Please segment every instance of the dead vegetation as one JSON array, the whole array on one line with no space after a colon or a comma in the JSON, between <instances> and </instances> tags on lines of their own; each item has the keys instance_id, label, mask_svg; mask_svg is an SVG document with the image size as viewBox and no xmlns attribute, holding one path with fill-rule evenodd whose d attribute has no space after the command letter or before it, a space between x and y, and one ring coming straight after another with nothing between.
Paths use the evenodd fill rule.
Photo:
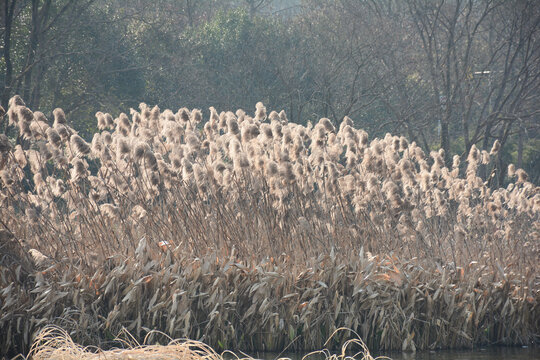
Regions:
<instances>
[{"instance_id":1,"label":"dead vegetation","mask_svg":"<svg viewBox=\"0 0 540 360\"><path fill-rule=\"evenodd\" d=\"M428 158L416 144L390 134L372 141L347 118L336 128L327 118L306 126L288 123L285 113L267 112L260 102L253 117L242 111L217 113L213 107L205 123L199 110L161 111L143 104L129 116L96 113L99 131L89 144L70 127L62 109L55 109L52 123L41 112L31 112L19 97L12 98L7 114L11 126L19 129L20 144L16 145L4 135L0 138L0 216L4 230L0 268L0 326L3 351L28 351L33 333L51 322L67 328L77 343L100 344L124 326L138 338L157 328L173 338L184 337L205 341L212 346L248 350L281 350L292 342L292 349L319 349L336 328L345 326L358 332L370 348L399 349L458 347L495 343L524 344L539 341L539 228L540 192L522 169L509 168L513 180L506 188L492 189L477 173L495 171L490 161L498 150L497 142L490 153L473 148L465 162L456 156L452 167L445 167L443 152L432 152Z\"/></svg>"},{"instance_id":2,"label":"dead vegetation","mask_svg":"<svg viewBox=\"0 0 540 360\"><path fill-rule=\"evenodd\" d=\"M117 339L124 343L124 347L105 351L98 348L83 347L75 343L65 330L52 326L47 326L38 334L30 352L28 358L53 360L58 359L66 360L75 359L128 359L132 360L139 359L161 359L202 360L222 360L226 359L249 360L255 359L245 354L240 356L230 351L225 351L219 354L202 342L190 340L173 340L163 334L168 341L167 345L149 345L145 342L141 345L127 331L123 331L124 339ZM317 355L319 359L323 357L329 360L339 360L350 359L365 360L390 359L386 357L373 358L362 340L357 338L346 341L343 345L340 353L333 353L326 349L316 351L305 355L302 359L306 360ZM337 329L334 335L340 331L351 331L346 329ZM279 360L285 360L288 358L275 358Z\"/></svg>"}]
</instances>

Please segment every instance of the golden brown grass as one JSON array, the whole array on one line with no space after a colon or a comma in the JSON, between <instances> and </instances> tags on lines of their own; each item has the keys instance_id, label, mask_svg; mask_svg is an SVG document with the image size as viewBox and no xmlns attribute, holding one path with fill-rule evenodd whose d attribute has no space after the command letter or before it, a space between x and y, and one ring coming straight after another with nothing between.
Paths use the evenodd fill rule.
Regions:
<instances>
[{"instance_id":1,"label":"golden brown grass","mask_svg":"<svg viewBox=\"0 0 540 360\"><path fill-rule=\"evenodd\" d=\"M99 129L89 144L77 134L60 108L53 111L53 122L25 107L21 98L14 98L7 112L11 129L18 129L19 146L3 134L0 140L0 244L2 255L0 263L0 331L6 335L0 349L27 351L34 332L50 322L69 328L77 342L94 344L125 325L139 340L151 329L160 329L173 338L185 337L245 350L279 350L295 339L293 349L318 349L335 329L345 325L361 334L370 348L399 349L458 347L492 343L519 344L538 342L540 227L540 192L522 169L509 168L510 185L498 189L478 175L482 166L487 173L501 171L489 162L497 151L497 143L490 152L473 147L465 160L455 156L452 166L446 168L441 151L426 155L416 144L391 134L372 140L347 117L337 127L327 119L305 126L289 123L284 112L267 113L260 103L253 117L242 111L217 113L214 108L204 124L200 110L161 111L143 104L128 115L96 114Z\"/></svg>"},{"instance_id":2,"label":"golden brown grass","mask_svg":"<svg viewBox=\"0 0 540 360\"><path fill-rule=\"evenodd\" d=\"M190 360L222 360L221 356L208 346L201 342L186 340L180 340L171 341L166 345L131 345L127 344L126 348L121 349L103 350L93 347L84 347L77 344L73 341L67 332L60 328L54 327L45 327L37 336L27 358L32 359L54 360L57 359L67 360L72 359L119 359L130 359L134 360L139 359L156 359L171 360L175 359Z\"/></svg>"},{"instance_id":3,"label":"golden brown grass","mask_svg":"<svg viewBox=\"0 0 540 360\"><path fill-rule=\"evenodd\" d=\"M247 360L255 360L251 356L239 356L229 350L219 354L210 347L202 342L190 340L170 340L167 345L158 345L139 344L125 331L129 340L124 342L124 348L105 350L93 347L82 347L74 342L66 331L58 327L47 326L37 336L27 358L39 360L54 360L58 359L67 360L73 359L82 360L102 359L121 360L151 359L168 360L223 360L226 354L228 359ZM351 359L362 360L391 359L387 357L378 357L374 359L361 339L357 338L346 341L343 345L340 353L334 353L327 349L315 351L303 356L302 360L306 360L315 355L323 355L326 360L336 360ZM337 329L334 335L341 330L347 329ZM354 346L358 349L353 350Z\"/></svg>"}]
</instances>

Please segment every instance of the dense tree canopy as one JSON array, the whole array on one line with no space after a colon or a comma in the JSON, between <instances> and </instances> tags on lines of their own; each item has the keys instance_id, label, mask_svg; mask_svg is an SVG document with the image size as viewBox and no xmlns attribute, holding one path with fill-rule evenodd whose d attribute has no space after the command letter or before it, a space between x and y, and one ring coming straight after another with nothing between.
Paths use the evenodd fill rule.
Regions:
<instances>
[{"instance_id":1,"label":"dense tree canopy","mask_svg":"<svg viewBox=\"0 0 540 360\"><path fill-rule=\"evenodd\" d=\"M540 94L540 8L535 0L395 0L369 1L341 0L80 0L2 0L0 11L0 89L2 106L6 108L10 97L19 93L31 108L42 110L49 117L55 107L61 107L83 136L95 128L95 111L104 110L116 115L137 106L142 101L173 109L183 106L207 110L211 105L219 110L252 109L259 100L272 109L285 109L291 121L304 123L326 117L337 123L346 115L377 137L389 132L403 134L426 150L445 149L447 160L454 154L465 156L473 144L487 152L497 139L502 146L497 161L497 176L490 179L494 185L503 185L507 163L513 162L527 170L535 183L540 179L540 140L538 135ZM2 121L1 130L7 132L6 122ZM491 170L484 169L486 180Z\"/></svg>"}]
</instances>

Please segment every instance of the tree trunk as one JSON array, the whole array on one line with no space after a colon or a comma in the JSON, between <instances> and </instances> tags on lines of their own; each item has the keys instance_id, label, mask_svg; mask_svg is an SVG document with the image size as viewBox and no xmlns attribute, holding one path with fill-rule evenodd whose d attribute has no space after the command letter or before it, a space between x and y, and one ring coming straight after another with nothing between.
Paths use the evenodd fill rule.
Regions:
<instances>
[{"instance_id":1,"label":"tree trunk","mask_svg":"<svg viewBox=\"0 0 540 360\"><path fill-rule=\"evenodd\" d=\"M32 0L31 6L32 10L31 28L29 45L28 50L27 57L25 65L25 72L23 88L23 98L28 102L29 106L34 107L30 100L30 95L32 91L32 80L33 66L35 59L37 49L38 45L39 21L39 0Z\"/></svg>"},{"instance_id":2,"label":"tree trunk","mask_svg":"<svg viewBox=\"0 0 540 360\"><path fill-rule=\"evenodd\" d=\"M39 6L40 0L32 0L32 24L27 59L25 67L26 71L24 78L23 91L23 97L31 107L36 108L38 104L35 101L35 97L34 95L38 93L35 88L41 80L43 73L39 68L41 65L36 66L36 61L39 61L38 52L40 51L39 46L42 36L43 29L49 18L49 12L52 0L46 0L40 8Z\"/></svg>"},{"instance_id":3,"label":"tree trunk","mask_svg":"<svg viewBox=\"0 0 540 360\"><path fill-rule=\"evenodd\" d=\"M444 151L444 158L447 165L450 164L450 142L449 127L448 120L444 118L442 122L441 120L441 134L440 139L441 143L441 147Z\"/></svg>"},{"instance_id":4,"label":"tree trunk","mask_svg":"<svg viewBox=\"0 0 540 360\"><path fill-rule=\"evenodd\" d=\"M517 160L517 167L522 169L523 165L523 148L524 136L524 132L523 128L520 124L519 126L518 135L518 141Z\"/></svg>"},{"instance_id":5,"label":"tree trunk","mask_svg":"<svg viewBox=\"0 0 540 360\"><path fill-rule=\"evenodd\" d=\"M188 17L189 25L192 29L194 24L193 17L193 5L191 1L190 0L186 0L186 5L187 9L186 9Z\"/></svg>"},{"instance_id":6,"label":"tree trunk","mask_svg":"<svg viewBox=\"0 0 540 360\"><path fill-rule=\"evenodd\" d=\"M11 38L13 18L15 5L17 0L13 0L10 4L10 0L4 0L3 5L3 11L5 28L4 32L3 47L3 57L5 62L6 70L5 79L2 91L1 98L1 105L7 110L8 101L11 95L11 89L13 78L13 65L11 59ZM5 132L7 127L2 130Z\"/></svg>"}]
</instances>

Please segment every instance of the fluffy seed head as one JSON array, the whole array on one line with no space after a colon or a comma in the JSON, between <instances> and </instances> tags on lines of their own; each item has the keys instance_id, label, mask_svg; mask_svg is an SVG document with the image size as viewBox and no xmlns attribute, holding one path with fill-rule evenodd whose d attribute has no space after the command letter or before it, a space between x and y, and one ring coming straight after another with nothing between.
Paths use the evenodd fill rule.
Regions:
<instances>
[{"instance_id":1,"label":"fluffy seed head","mask_svg":"<svg viewBox=\"0 0 540 360\"><path fill-rule=\"evenodd\" d=\"M53 126L56 128L58 124L65 124L67 123L64 111L60 108L57 108L53 110L54 124Z\"/></svg>"},{"instance_id":2,"label":"fluffy seed head","mask_svg":"<svg viewBox=\"0 0 540 360\"><path fill-rule=\"evenodd\" d=\"M73 136L72 134L70 141L71 145L79 155L87 155L89 154L91 150L89 145L78 135L74 134Z\"/></svg>"},{"instance_id":3,"label":"fluffy seed head","mask_svg":"<svg viewBox=\"0 0 540 360\"><path fill-rule=\"evenodd\" d=\"M112 135L107 131L103 131L101 135L101 139L103 140L104 144L109 145L111 145L113 141Z\"/></svg>"},{"instance_id":4,"label":"fluffy seed head","mask_svg":"<svg viewBox=\"0 0 540 360\"><path fill-rule=\"evenodd\" d=\"M13 95L15 96L11 97L8 103L8 108L13 108L19 106L25 106L25 104L22 98L18 95Z\"/></svg>"},{"instance_id":5,"label":"fluffy seed head","mask_svg":"<svg viewBox=\"0 0 540 360\"><path fill-rule=\"evenodd\" d=\"M335 128L331 122L328 118L322 118L321 120L320 118L319 124L323 126L327 132L331 132L333 133L335 132Z\"/></svg>"},{"instance_id":6,"label":"fluffy seed head","mask_svg":"<svg viewBox=\"0 0 540 360\"><path fill-rule=\"evenodd\" d=\"M62 139L56 129L52 128L48 128L46 132L46 136L49 142L49 143L58 148L61 146Z\"/></svg>"},{"instance_id":7,"label":"fluffy seed head","mask_svg":"<svg viewBox=\"0 0 540 360\"><path fill-rule=\"evenodd\" d=\"M176 115L177 121L179 121L184 124L189 122L190 118L190 113L188 109L186 108L182 108L180 109L179 109Z\"/></svg>"},{"instance_id":8,"label":"fluffy seed head","mask_svg":"<svg viewBox=\"0 0 540 360\"><path fill-rule=\"evenodd\" d=\"M59 125L55 127L55 128L62 139L63 141L67 141L70 139L71 133L71 132L65 125L59 124Z\"/></svg>"},{"instance_id":9,"label":"fluffy seed head","mask_svg":"<svg viewBox=\"0 0 540 360\"><path fill-rule=\"evenodd\" d=\"M157 169L157 160L155 155L151 150L147 150L144 154L144 156L145 166L149 169L153 171L156 171Z\"/></svg>"},{"instance_id":10,"label":"fluffy seed head","mask_svg":"<svg viewBox=\"0 0 540 360\"><path fill-rule=\"evenodd\" d=\"M295 177L293 167L291 163L289 162L282 162L279 166L279 172L285 181L289 182L289 183L294 181Z\"/></svg>"},{"instance_id":11,"label":"fluffy seed head","mask_svg":"<svg viewBox=\"0 0 540 360\"><path fill-rule=\"evenodd\" d=\"M40 154L43 158L46 161L50 160L52 157L53 156L51 152L47 146L47 143L43 142L39 142L38 145L38 146L40 150Z\"/></svg>"},{"instance_id":12,"label":"fluffy seed head","mask_svg":"<svg viewBox=\"0 0 540 360\"><path fill-rule=\"evenodd\" d=\"M10 107L8 110L7 114L8 116L8 125L17 126L19 122L19 120L18 111L16 107Z\"/></svg>"},{"instance_id":13,"label":"fluffy seed head","mask_svg":"<svg viewBox=\"0 0 540 360\"><path fill-rule=\"evenodd\" d=\"M459 155L454 155L453 158L453 165L452 165L454 169L458 168L460 164L460 159Z\"/></svg>"},{"instance_id":14,"label":"fluffy seed head","mask_svg":"<svg viewBox=\"0 0 540 360\"><path fill-rule=\"evenodd\" d=\"M235 135L239 133L240 132L237 120L233 117L229 117L227 121L228 132Z\"/></svg>"},{"instance_id":15,"label":"fluffy seed head","mask_svg":"<svg viewBox=\"0 0 540 360\"><path fill-rule=\"evenodd\" d=\"M279 139L283 136L282 129L282 125L278 122L272 122L271 127L272 127L273 137L276 139L280 138Z\"/></svg>"},{"instance_id":16,"label":"fluffy seed head","mask_svg":"<svg viewBox=\"0 0 540 360\"><path fill-rule=\"evenodd\" d=\"M366 147L368 144L368 135L365 131L361 131L359 136L359 140L360 144L362 147Z\"/></svg>"},{"instance_id":17,"label":"fluffy seed head","mask_svg":"<svg viewBox=\"0 0 540 360\"><path fill-rule=\"evenodd\" d=\"M122 134L124 136L128 136L131 129L131 124L129 120L129 119L125 113L121 113L118 119L118 129Z\"/></svg>"},{"instance_id":18,"label":"fluffy seed head","mask_svg":"<svg viewBox=\"0 0 540 360\"><path fill-rule=\"evenodd\" d=\"M350 117L346 116L343 119L343 120L340 125L339 131L342 132L346 126L348 126L352 128L354 125L354 123Z\"/></svg>"},{"instance_id":19,"label":"fluffy seed head","mask_svg":"<svg viewBox=\"0 0 540 360\"><path fill-rule=\"evenodd\" d=\"M528 174L522 169L517 169L515 173L517 176L517 181L518 183L522 183L526 182L528 178Z\"/></svg>"},{"instance_id":20,"label":"fluffy seed head","mask_svg":"<svg viewBox=\"0 0 540 360\"><path fill-rule=\"evenodd\" d=\"M16 145L14 153L14 156L16 161L21 168L23 168L27 165L27 161L24 150L22 149L21 145Z\"/></svg>"},{"instance_id":21,"label":"fluffy seed head","mask_svg":"<svg viewBox=\"0 0 540 360\"><path fill-rule=\"evenodd\" d=\"M260 129L266 140L269 140L273 138L273 136L272 129L270 125L265 123L266 124L261 124Z\"/></svg>"},{"instance_id":22,"label":"fluffy seed head","mask_svg":"<svg viewBox=\"0 0 540 360\"><path fill-rule=\"evenodd\" d=\"M281 110L279 114L280 122L281 120L282 125L284 125L288 124L288 120L286 114L284 110Z\"/></svg>"},{"instance_id":23,"label":"fluffy seed head","mask_svg":"<svg viewBox=\"0 0 540 360\"><path fill-rule=\"evenodd\" d=\"M129 142L125 139L118 139L117 147L118 151L119 154L124 155L129 154L131 150Z\"/></svg>"},{"instance_id":24,"label":"fluffy seed head","mask_svg":"<svg viewBox=\"0 0 540 360\"><path fill-rule=\"evenodd\" d=\"M477 148L476 145L473 144L471 147L467 160L470 163L478 163L480 152Z\"/></svg>"},{"instance_id":25,"label":"fluffy seed head","mask_svg":"<svg viewBox=\"0 0 540 360\"><path fill-rule=\"evenodd\" d=\"M193 132L189 132L186 137L186 143L188 146L192 151L196 151L200 150L201 147L201 143L198 137Z\"/></svg>"},{"instance_id":26,"label":"fluffy seed head","mask_svg":"<svg viewBox=\"0 0 540 360\"><path fill-rule=\"evenodd\" d=\"M218 160L214 162L213 166L215 171L218 173L222 174L226 168L225 164L220 160Z\"/></svg>"},{"instance_id":27,"label":"fluffy seed head","mask_svg":"<svg viewBox=\"0 0 540 360\"><path fill-rule=\"evenodd\" d=\"M77 180L79 179L87 176L87 169L85 163L80 159L78 158L73 161L73 167L72 180Z\"/></svg>"},{"instance_id":28,"label":"fluffy seed head","mask_svg":"<svg viewBox=\"0 0 540 360\"><path fill-rule=\"evenodd\" d=\"M202 115L201 110L197 109L193 109L191 114L192 120L195 124L199 124L202 120Z\"/></svg>"},{"instance_id":29,"label":"fluffy seed head","mask_svg":"<svg viewBox=\"0 0 540 360\"><path fill-rule=\"evenodd\" d=\"M401 137L400 140L400 149L401 151L405 151L408 147L409 145L407 139L405 137Z\"/></svg>"},{"instance_id":30,"label":"fluffy seed head","mask_svg":"<svg viewBox=\"0 0 540 360\"><path fill-rule=\"evenodd\" d=\"M19 128L19 132L23 137L25 139L29 139L32 137L32 133L30 127L30 122L23 121L19 121L18 124Z\"/></svg>"},{"instance_id":31,"label":"fluffy seed head","mask_svg":"<svg viewBox=\"0 0 540 360\"><path fill-rule=\"evenodd\" d=\"M484 150L482 150L481 155L481 163L484 164L488 164L490 161L490 156L488 152Z\"/></svg>"},{"instance_id":32,"label":"fluffy seed head","mask_svg":"<svg viewBox=\"0 0 540 360\"><path fill-rule=\"evenodd\" d=\"M29 123L34 120L34 115L32 111L26 107L24 106L19 106L18 109L18 119Z\"/></svg>"},{"instance_id":33,"label":"fluffy seed head","mask_svg":"<svg viewBox=\"0 0 540 360\"><path fill-rule=\"evenodd\" d=\"M104 130L107 126L107 122L106 122L104 114L100 111L95 114L95 115L97 119L97 123L99 131L100 130Z\"/></svg>"},{"instance_id":34,"label":"fluffy seed head","mask_svg":"<svg viewBox=\"0 0 540 360\"><path fill-rule=\"evenodd\" d=\"M512 177L515 176L516 172L516 169L514 164L510 164L508 167L508 176Z\"/></svg>"},{"instance_id":35,"label":"fluffy seed head","mask_svg":"<svg viewBox=\"0 0 540 360\"><path fill-rule=\"evenodd\" d=\"M104 114L104 119L106 124L106 128L107 127L111 129L114 129L114 120L111 114L107 113Z\"/></svg>"},{"instance_id":36,"label":"fluffy seed head","mask_svg":"<svg viewBox=\"0 0 540 360\"><path fill-rule=\"evenodd\" d=\"M150 152L150 146L145 142L139 142L135 147L133 151L133 158L137 161L139 161L144 157L146 152Z\"/></svg>"},{"instance_id":37,"label":"fluffy seed head","mask_svg":"<svg viewBox=\"0 0 540 360\"><path fill-rule=\"evenodd\" d=\"M266 118L266 108L263 104L262 102L258 102L256 105L255 120L260 121L264 121Z\"/></svg>"},{"instance_id":38,"label":"fluffy seed head","mask_svg":"<svg viewBox=\"0 0 540 360\"><path fill-rule=\"evenodd\" d=\"M281 122L281 120L278 113L275 111L271 111L268 117L271 123L272 122L274 121Z\"/></svg>"},{"instance_id":39,"label":"fluffy seed head","mask_svg":"<svg viewBox=\"0 0 540 360\"><path fill-rule=\"evenodd\" d=\"M490 155L496 155L500 149L500 144L499 140L496 140L493 145L490 152Z\"/></svg>"}]
</instances>

